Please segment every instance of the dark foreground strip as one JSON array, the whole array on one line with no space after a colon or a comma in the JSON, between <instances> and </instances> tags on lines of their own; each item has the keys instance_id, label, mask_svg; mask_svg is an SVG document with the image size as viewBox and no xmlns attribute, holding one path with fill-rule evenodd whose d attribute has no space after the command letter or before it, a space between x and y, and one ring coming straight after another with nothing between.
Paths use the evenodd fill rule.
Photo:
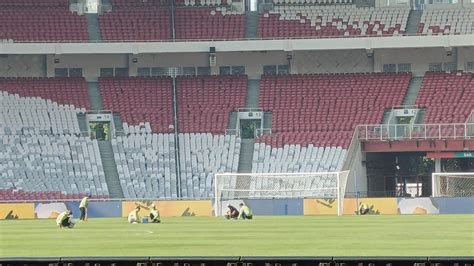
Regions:
<instances>
[{"instance_id":1,"label":"dark foreground strip","mask_svg":"<svg viewBox=\"0 0 474 266\"><path fill-rule=\"evenodd\" d=\"M19 265L39 265L58 266L62 265L73 266L117 266L122 265L145 266L349 266L353 265L362 266L376 266L380 265L389 266L402 266L406 265L421 266L442 266L446 265L461 266L474 266L474 257L401 257L329 257L243 257L164 257L145 256L141 257L8 257L0 258L0 266L10 265L14 266Z\"/></svg>"}]
</instances>

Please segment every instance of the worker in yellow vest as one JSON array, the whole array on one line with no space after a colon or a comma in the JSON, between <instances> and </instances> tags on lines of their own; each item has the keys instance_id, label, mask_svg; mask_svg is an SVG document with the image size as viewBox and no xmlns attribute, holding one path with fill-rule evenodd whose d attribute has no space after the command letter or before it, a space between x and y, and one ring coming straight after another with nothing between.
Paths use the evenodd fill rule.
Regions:
<instances>
[{"instance_id":1,"label":"worker in yellow vest","mask_svg":"<svg viewBox=\"0 0 474 266\"><path fill-rule=\"evenodd\" d=\"M81 212L80 220L85 221L87 221L87 210L89 202L89 198L92 196L90 195L83 198L80 203L79 208Z\"/></svg>"},{"instance_id":2,"label":"worker in yellow vest","mask_svg":"<svg viewBox=\"0 0 474 266\"><path fill-rule=\"evenodd\" d=\"M240 208L238 219L240 220L251 219L253 218L253 214L251 209L246 205L243 203L241 203L239 204Z\"/></svg>"}]
</instances>

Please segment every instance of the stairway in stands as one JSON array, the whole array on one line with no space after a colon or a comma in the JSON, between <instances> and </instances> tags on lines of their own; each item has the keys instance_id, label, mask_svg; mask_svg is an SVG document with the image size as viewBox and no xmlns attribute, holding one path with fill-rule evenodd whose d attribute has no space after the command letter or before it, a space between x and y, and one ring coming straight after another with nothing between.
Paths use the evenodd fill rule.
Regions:
<instances>
[{"instance_id":1,"label":"stairway in stands","mask_svg":"<svg viewBox=\"0 0 474 266\"><path fill-rule=\"evenodd\" d=\"M252 164L254 149L255 139L242 139L239 157L238 173L250 173L252 170ZM260 89L260 79L248 79L248 85L246 99L246 108L258 108L259 97Z\"/></svg>"},{"instance_id":2,"label":"stairway in stands","mask_svg":"<svg viewBox=\"0 0 474 266\"><path fill-rule=\"evenodd\" d=\"M239 159L238 172L241 173L250 173L252 170L252 164L254 149L255 139L242 139L241 142L241 146L240 150Z\"/></svg>"},{"instance_id":3,"label":"stairway in stands","mask_svg":"<svg viewBox=\"0 0 474 266\"><path fill-rule=\"evenodd\" d=\"M245 15L245 38L255 38L257 37L258 19L259 16L257 11L247 11Z\"/></svg>"},{"instance_id":4,"label":"stairway in stands","mask_svg":"<svg viewBox=\"0 0 474 266\"><path fill-rule=\"evenodd\" d=\"M86 118L86 114L82 113L78 114L77 115L78 122L79 124L79 128L81 132L85 132L87 134L86 132L88 131Z\"/></svg>"},{"instance_id":5,"label":"stairway in stands","mask_svg":"<svg viewBox=\"0 0 474 266\"><path fill-rule=\"evenodd\" d=\"M87 29L88 33L89 41L101 41L101 36L99 22L99 15L97 14L87 14L85 15L87 22Z\"/></svg>"},{"instance_id":6,"label":"stairway in stands","mask_svg":"<svg viewBox=\"0 0 474 266\"><path fill-rule=\"evenodd\" d=\"M100 93L99 84L98 82L87 82L88 87L89 99L91 103L91 106L93 110L103 110L102 98Z\"/></svg>"},{"instance_id":7,"label":"stairway in stands","mask_svg":"<svg viewBox=\"0 0 474 266\"><path fill-rule=\"evenodd\" d=\"M111 140L105 141L98 141L100 154L102 160L104 171L106 181L111 198L123 198L123 192L120 184L119 177L111 143ZM89 98L93 110L103 110L103 104L98 82L88 82L88 88ZM120 115L117 115L118 117L114 114L114 123L117 131L123 130L121 122ZM119 126L117 122L121 124Z\"/></svg>"},{"instance_id":8,"label":"stairway in stands","mask_svg":"<svg viewBox=\"0 0 474 266\"><path fill-rule=\"evenodd\" d=\"M417 35L418 31L419 24L420 24L423 11L421 11L411 10L408 18L406 31L407 35Z\"/></svg>"},{"instance_id":9,"label":"stairway in stands","mask_svg":"<svg viewBox=\"0 0 474 266\"><path fill-rule=\"evenodd\" d=\"M113 198L122 198L124 197L121 185L120 184L117 168L114 157L111 141L107 140L108 141L99 141L99 148L104 170L105 178L110 195Z\"/></svg>"},{"instance_id":10,"label":"stairway in stands","mask_svg":"<svg viewBox=\"0 0 474 266\"><path fill-rule=\"evenodd\" d=\"M407 92L403 101L403 105L415 105L417 97L421 87L423 81L423 77L412 77Z\"/></svg>"}]
</instances>

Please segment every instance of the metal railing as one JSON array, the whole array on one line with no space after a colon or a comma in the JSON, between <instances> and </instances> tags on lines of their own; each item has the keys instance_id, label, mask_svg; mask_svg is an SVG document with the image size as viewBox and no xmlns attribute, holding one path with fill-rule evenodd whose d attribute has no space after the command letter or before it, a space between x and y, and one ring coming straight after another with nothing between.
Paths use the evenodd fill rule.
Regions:
<instances>
[{"instance_id":1,"label":"metal railing","mask_svg":"<svg viewBox=\"0 0 474 266\"><path fill-rule=\"evenodd\" d=\"M454 123L450 124L393 124L361 125L357 126L356 130L359 136L359 140L369 141L374 140L396 140L439 139L465 139L474 138L474 123Z\"/></svg>"},{"instance_id":2,"label":"metal railing","mask_svg":"<svg viewBox=\"0 0 474 266\"><path fill-rule=\"evenodd\" d=\"M225 131L225 135L233 135L240 136L240 130L238 129L226 129Z\"/></svg>"},{"instance_id":3,"label":"metal railing","mask_svg":"<svg viewBox=\"0 0 474 266\"><path fill-rule=\"evenodd\" d=\"M237 108L237 112L263 112L263 109L261 108Z\"/></svg>"},{"instance_id":4,"label":"metal railing","mask_svg":"<svg viewBox=\"0 0 474 266\"><path fill-rule=\"evenodd\" d=\"M270 128L257 128L255 131L255 137L257 138L262 136L263 135L268 135L272 134L272 129Z\"/></svg>"},{"instance_id":5,"label":"metal railing","mask_svg":"<svg viewBox=\"0 0 474 266\"><path fill-rule=\"evenodd\" d=\"M140 43L161 42L159 43L168 42L208 42L227 41L225 42L234 41L251 41L274 40L294 40L317 39L346 39L363 38L365 39L370 38L393 37L425 37L448 36L452 36L454 35L435 34L431 35L421 34L414 35L404 34L392 35L394 34L381 34L383 35L347 36L302 36L292 37L288 36L278 37L267 37L245 38L233 38L229 39L225 38L214 38L208 39L204 38L190 39L167 39L129 40L125 39L121 40L50 40L52 41L44 40L14 40L10 38L8 39L0 39L0 43L4 42L11 43ZM468 34L454 34L457 35L470 35Z\"/></svg>"},{"instance_id":6,"label":"metal railing","mask_svg":"<svg viewBox=\"0 0 474 266\"><path fill-rule=\"evenodd\" d=\"M360 147L360 143L357 130L354 130L354 131L346 156L342 169L342 170L346 171L347 170L351 170L351 169L356 158L356 153L359 151Z\"/></svg>"}]
</instances>

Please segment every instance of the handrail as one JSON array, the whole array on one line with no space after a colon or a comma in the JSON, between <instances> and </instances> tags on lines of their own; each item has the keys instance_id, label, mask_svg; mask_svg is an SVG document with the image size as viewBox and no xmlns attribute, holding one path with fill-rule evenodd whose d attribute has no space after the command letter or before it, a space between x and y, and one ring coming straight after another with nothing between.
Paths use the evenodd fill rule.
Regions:
<instances>
[{"instance_id":1,"label":"handrail","mask_svg":"<svg viewBox=\"0 0 474 266\"><path fill-rule=\"evenodd\" d=\"M257 138L262 136L263 135L267 135L264 133L271 134L273 133L272 128L257 128L255 131L255 137Z\"/></svg>"},{"instance_id":2,"label":"handrail","mask_svg":"<svg viewBox=\"0 0 474 266\"><path fill-rule=\"evenodd\" d=\"M420 109L417 107L419 106L415 104L413 105L396 105L392 107L392 110L407 109Z\"/></svg>"},{"instance_id":3,"label":"handrail","mask_svg":"<svg viewBox=\"0 0 474 266\"><path fill-rule=\"evenodd\" d=\"M453 35L435 34L431 35L421 34L412 35L406 34L400 34L396 35L390 34L381 34L383 35L347 36L340 35L334 36L305 36L291 37L287 36L279 37L266 37L244 38L233 38L229 39L223 38L216 38L208 39L204 38L192 39L159 39L137 40L66 40L50 40L52 41L44 40L22 40L4 39L0 39L0 44L5 43L11 44L30 43L140 43L161 42L159 43L168 42L200 42L233 41L244 41L279 40L319 39L340 39L363 38L397 37L423 37L444 36L448 36ZM467 34L453 34L456 35L469 35Z\"/></svg>"},{"instance_id":4,"label":"handrail","mask_svg":"<svg viewBox=\"0 0 474 266\"><path fill-rule=\"evenodd\" d=\"M397 140L426 139L463 139L474 138L474 123L441 123L437 124L383 124L361 125L357 126L356 131L358 131L359 137L360 140L369 141Z\"/></svg>"},{"instance_id":5,"label":"handrail","mask_svg":"<svg viewBox=\"0 0 474 266\"><path fill-rule=\"evenodd\" d=\"M347 148L346 158L344 159L344 163L342 169L342 171L351 170L353 163L354 162L356 157L355 154L355 153L360 146L360 142L357 129L356 131L355 129L352 137L351 142L348 149Z\"/></svg>"},{"instance_id":6,"label":"handrail","mask_svg":"<svg viewBox=\"0 0 474 266\"><path fill-rule=\"evenodd\" d=\"M86 110L86 112L84 113L89 114L113 114L113 111L111 110Z\"/></svg>"},{"instance_id":7,"label":"handrail","mask_svg":"<svg viewBox=\"0 0 474 266\"><path fill-rule=\"evenodd\" d=\"M237 108L237 112L263 112L263 109L261 108Z\"/></svg>"}]
</instances>

